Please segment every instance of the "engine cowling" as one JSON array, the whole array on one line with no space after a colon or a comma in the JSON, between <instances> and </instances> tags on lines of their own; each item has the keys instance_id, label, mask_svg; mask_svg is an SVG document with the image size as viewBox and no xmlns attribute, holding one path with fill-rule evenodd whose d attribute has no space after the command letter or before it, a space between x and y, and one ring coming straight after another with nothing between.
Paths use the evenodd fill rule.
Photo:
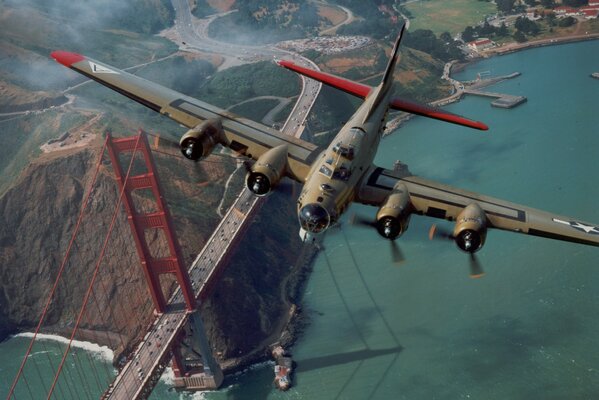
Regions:
<instances>
[{"instance_id":1,"label":"engine cowling","mask_svg":"<svg viewBox=\"0 0 599 400\"><path fill-rule=\"evenodd\" d=\"M183 155L190 160L197 161L200 159L209 155L217 143L223 143L224 139L224 135L221 119L211 119L202 122L195 127L186 132L182 137L180 141L180 148Z\"/></svg>"},{"instance_id":2,"label":"engine cowling","mask_svg":"<svg viewBox=\"0 0 599 400\"><path fill-rule=\"evenodd\" d=\"M246 185L248 189L258 196L264 196L270 193L275 186L279 183L284 174L287 163L288 150L286 145L280 145L269 150L260 156L248 172L246 179Z\"/></svg>"},{"instance_id":3,"label":"engine cowling","mask_svg":"<svg viewBox=\"0 0 599 400\"><path fill-rule=\"evenodd\" d=\"M463 252L474 253L481 249L485 243L487 231L487 221L485 213L477 203L471 203L459 214L456 220L456 225L453 233L454 239L457 245Z\"/></svg>"},{"instance_id":4,"label":"engine cowling","mask_svg":"<svg viewBox=\"0 0 599 400\"><path fill-rule=\"evenodd\" d=\"M376 219L376 228L380 235L388 239L393 240L402 235L407 230L411 214L409 209L410 203L409 193L406 187L403 183L398 183L394 188L378 211Z\"/></svg>"}]
</instances>

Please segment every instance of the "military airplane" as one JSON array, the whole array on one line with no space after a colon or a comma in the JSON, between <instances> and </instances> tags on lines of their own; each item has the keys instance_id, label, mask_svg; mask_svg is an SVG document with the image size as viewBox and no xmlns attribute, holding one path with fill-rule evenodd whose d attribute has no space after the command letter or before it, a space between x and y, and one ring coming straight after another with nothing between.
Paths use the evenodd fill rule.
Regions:
<instances>
[{"instance_id":1,"label":"military airplane","mask_svg":"<svg viewBox=\"0 0 599 400\"><path fill-rule=\"evenodd\" d=\"M480 130L488 130L487 125L442 110L392 95L393 75L396 66L404 25L396 41L380 85L373 87L330 74L306 68L285 59L277 62L281 66L363 99L363 103L340 130L328 147L324 149L306 141L285 135L267 126L235 115L229 112L79 54L55 50L51 55L57 62L128 97L190 128L180 139L179 146L184 157L196 161L208 156L217 143L256 161L248 168L246 187L258 196L266 195L276 188L284 176L304 184L297 202L300 233L304 239L321 234L336 223L353 201L378 207L375 219L363 222L377 229L378 233L392 243L406 231L412 214L425 215L456 222L453 231L441 235L456 242L457 247L470 255L472 277L482 276L482 272L474 254L484 246L488 229L492 228L589 245L599 246L599 227L572 218L555 215L424 179L403 171L382 168L373 164L389 109L399 110Z\"/></svg>"}]
</instances>

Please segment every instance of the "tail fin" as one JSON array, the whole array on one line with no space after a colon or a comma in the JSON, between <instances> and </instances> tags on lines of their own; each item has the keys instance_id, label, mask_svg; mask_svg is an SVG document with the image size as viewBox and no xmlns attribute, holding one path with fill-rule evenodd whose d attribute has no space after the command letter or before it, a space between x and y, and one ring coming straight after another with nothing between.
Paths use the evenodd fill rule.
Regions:
<instances>
[{"instance_id":1,"label":"tail fin","mask_svg":"<svg viewBox=\"0 0 599 400\"><path fill-rule=\"evenodd\" d=\"M404 23L398 36L395 42L395 44L392 50L390 59L389 60L383 77L380 85L384 87L380 92L386 92L389 88L393 81L393 73L395 69L397 62L399 53L399 49L400 45L406 25Z\"/></svg>"}]
</instances>

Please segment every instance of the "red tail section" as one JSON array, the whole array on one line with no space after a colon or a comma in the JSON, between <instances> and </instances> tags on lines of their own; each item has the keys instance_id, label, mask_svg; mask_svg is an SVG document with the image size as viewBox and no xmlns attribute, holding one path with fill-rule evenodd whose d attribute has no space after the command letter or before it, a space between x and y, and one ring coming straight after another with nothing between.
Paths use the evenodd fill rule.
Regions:
<instances>
[{"instance_id":1,"label":"red tail section","mask_svg":"<svg viewBox=\"0 0 599 400\"><path fill-rule=\"evenodd\" d=\"M281 66L288 69L308 77L319 81L325 84L343 91L350 94L365 99L372 89L372 87L343 78L335 75L322 72L300 66L290 61L285 60L276 61Z\"/></svg>"},{"instance_id":2,"label":"red tail section","mask_svg":"<svg viewBox=\"0 0 599 400\"><path fill-rule=\"evenodd\" d=\"M488 126L482 122L476 121L424 104L400 98L395 98L388 103L390 108L447 122L481 130L488 130ZM355 96L365 99L371 92L374 89L370 86L356 82L331 74L300 66L290 61L285 60L277 61L280 66L321 82ZM384 86L379 93L388 92L392 83L392 76L398 57L400 43L405 26L404 25L395 43L389 63L386 69L382 84Z\"/></svg>"}]
</instances>

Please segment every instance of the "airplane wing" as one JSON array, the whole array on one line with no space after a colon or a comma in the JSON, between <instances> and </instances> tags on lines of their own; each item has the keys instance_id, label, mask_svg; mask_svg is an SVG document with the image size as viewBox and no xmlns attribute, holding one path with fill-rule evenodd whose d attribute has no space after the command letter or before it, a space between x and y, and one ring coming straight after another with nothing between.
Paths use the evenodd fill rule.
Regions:
<instances>
[{"instance_id":1,"label":"airplane wing","mask_svg":"<svg viewBox=\"0 0 599 400\"><path fill-rule=\"evenodd\" d=\"M288 168L287 173L290 178L303 182L307 175L313 162L323 149L313 144L284 134L267 126L236 115L220 108L182 94L142 78L79 54L63 51L55 51L50 54L57 62L159 113L167 116L173 120L189 128L195 127L203 121L210 119L220 119L230 148L251 158L256 159L270 149L283 144L287 145L288 153Z\"/></svg>"},{"instance_id":2,"label":"airplane wing","mask_svg":"<svg viewBox=\"0 0 599 400\"><path fill-rule=\"evenodd\" d=\"M374 166L367 174L359 189L357 201L372 205L381 205L397 183L404 183L407 189L413 213L449 220L455 220L462 210L471 203L477 203L485 213L488 221L488 227L553 239L590 245L599 247L599 227L576 219L557 215L456 188L396 171L389 170Z\"/></svg>"}]
</instances>

